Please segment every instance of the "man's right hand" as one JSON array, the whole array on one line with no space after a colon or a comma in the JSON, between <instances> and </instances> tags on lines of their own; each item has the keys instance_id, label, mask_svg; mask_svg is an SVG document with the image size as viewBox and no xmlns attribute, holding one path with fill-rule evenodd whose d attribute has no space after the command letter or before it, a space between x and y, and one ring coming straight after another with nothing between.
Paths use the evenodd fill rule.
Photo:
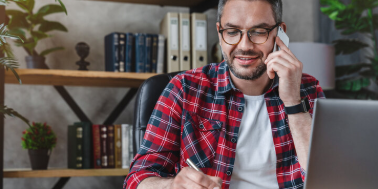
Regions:
<instances>
[{"instance_id":1,"label":"man's right hand","mask_svg":"<svg viewBox=\"0 0 378 189\"><path fill-rule=\"evenodd\" d=\"M221 178L205 175L204 173L200 172L188 167L185 167L179 172L173 180L170 186L170 189L221 189L222 182Z\"/></svg>"}]
</instances>

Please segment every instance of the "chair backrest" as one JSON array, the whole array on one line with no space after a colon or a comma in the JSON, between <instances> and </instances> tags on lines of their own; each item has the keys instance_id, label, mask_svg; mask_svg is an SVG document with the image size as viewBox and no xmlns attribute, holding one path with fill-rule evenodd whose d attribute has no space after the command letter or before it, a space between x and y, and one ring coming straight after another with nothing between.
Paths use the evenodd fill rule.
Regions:
<instances>
[{"instance_id":1,"label":"chair backrest","mask_svg":"<svg viewBox=\"0 0 378 189\"><path fill-rule=\"evenodd\" d=\"M133 129L133 155L135 156L139 149L141 143L143 139L148 122L155 106L161 94L171 79L180 72L173 72L175 73L162 74L154 76L146 80L139 88L137 93L135 105L135 109Z\"/></svg>"}]
</instances>

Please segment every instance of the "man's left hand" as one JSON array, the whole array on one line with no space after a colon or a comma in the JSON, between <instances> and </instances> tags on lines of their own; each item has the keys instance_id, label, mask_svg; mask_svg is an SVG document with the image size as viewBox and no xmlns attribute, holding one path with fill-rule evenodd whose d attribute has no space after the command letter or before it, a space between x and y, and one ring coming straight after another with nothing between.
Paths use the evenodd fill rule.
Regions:
<instances>
[{"instance_id":1,"label":"man's left hand","mask_svg":"<svg viewBox=\"0 0 378 189\"><path fill-rule=\"evenodd\" d=\"M290 50L282 41L279 37L276 37L276 43L280 48L281 50L274 52L270 53L264 63L267 65L267 73L269 78L272 79L275 77L275 71L279 78L279 95L285 106L291 106L299 104L301 100L300 93L300 86L302 77L302 73L303 65L295 56Z\"/></svg>"}]
</instances>

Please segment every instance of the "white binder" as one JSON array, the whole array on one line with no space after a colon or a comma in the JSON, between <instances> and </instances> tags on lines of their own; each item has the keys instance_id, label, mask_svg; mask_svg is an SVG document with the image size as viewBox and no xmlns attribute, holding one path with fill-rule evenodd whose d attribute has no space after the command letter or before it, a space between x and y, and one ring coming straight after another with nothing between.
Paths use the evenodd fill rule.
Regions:
<instances>
[{"instance_id":1,"label":"white binder","mask_svg":"<svg viewBox=\"0 0 378 189\"><path fill-rule=\"evenodd\" d=\"M205 14L197 13L192 13L191 17L192 31L192 68L198 68L207 65L207 18Z\"/></svg>"},{"instance_id":2,"label":"white binder","mask_svg":"<svg viewBox=\"0 0 378 189\"><path fill-rule=\"evenodd\" d=\"M191 48L190 25L190 14L188 13L179 13L179 22L180 42L179 54L180 58L180 69L181 71L190 70L191 68Z\"/></svg>"},{"instance_id":3,"label":"white binder","mask_svg":"<svg viewBox=\"0 0 378 189\"><path fill-rule=\"evenodd\" d=\"M178 13L175 13L169 12L162 21L160 25L160 33L166 37L167 56L166 57L167 64L166 69L167 67L167 73L173 72L180 71L179 62L180 59L179 54L179 22Z\"/></svg>"}]
</instances>

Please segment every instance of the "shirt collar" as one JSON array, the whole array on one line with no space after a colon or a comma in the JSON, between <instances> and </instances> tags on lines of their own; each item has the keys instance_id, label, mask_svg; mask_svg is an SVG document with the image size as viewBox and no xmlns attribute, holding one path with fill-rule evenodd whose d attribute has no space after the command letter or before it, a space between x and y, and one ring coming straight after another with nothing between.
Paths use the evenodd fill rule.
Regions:
<instances>
[{"instance_id":1,"label":"shirt collar","mask_svg":"<svg viewBox=\"0 0 378 189\"><path fill-rule=\"evenodd\" d=\"M224 60L219 64L217 78L217 93L219 93L223 94L231 90L232 89L237 91L241 91L240 90L236 88L231 79L230 74L229 68L227 62ZM278 87L279 83L279 78L276 72L272 87L267 92L267 93Z\"/></svg>"}]
</instances>

